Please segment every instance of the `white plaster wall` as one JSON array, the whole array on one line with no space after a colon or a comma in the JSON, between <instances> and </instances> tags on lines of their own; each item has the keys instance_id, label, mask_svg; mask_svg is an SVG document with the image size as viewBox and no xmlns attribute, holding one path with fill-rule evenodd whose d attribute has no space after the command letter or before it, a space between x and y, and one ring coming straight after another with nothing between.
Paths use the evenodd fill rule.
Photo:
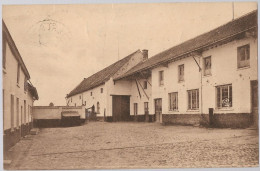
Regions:
<instances>
[{"instance_id":1,"label":"white plaster wall","mask_svg":"<svg viewBox=\"0 0 260 171\"><path fill-rule=\"evenodd\" d=\"M203 76L203 113L208 113L208 108L215 108L215 113L251 113L251 91L250 80L257 80L257 40L252 38L250 39L244 39L235 41L218 47L210 50L203 53L203 57L211 56L212 64L212 76ZM232 99L233 101L232 108L228 109L216 109L216 94L215 86L222 85L225 84L232 84L232 91L233 95ZM246 68L238 69L237 64L237 48L246 44L250 44L250 67Z\"/></svg>"},{"instance_id":2,"label":"white plaster wall","mask_svg":"<svg viewBox=\"0 0 260 171\"><path fill-rule=\"evenodd\" d=\"M73 96L67 99L67 102L69 106L75 106L76 103L76 106L82 106L82 104L85 105L85 101L86 101L86 105L85 108L89 108L93 106L93 105L95 106L95 110L97 110L97 102L99 102L100 108L100 112L96 114L98 115L96 116L104 116L104 112L106 109L106 99L107 89L104 84L102 85L97 87L79 94ZM101 88L103 88L103 93L101 93ZM78 97L81 96L81 99ZM91 93L92 91L92 95L91 97ZM72 101L71 103L71 99L72 97Z\"/></svg>"},{"instance_id":3,"label":"white plaster wall","mask_svg":"<svg viewBox=\"0 0 260 171\"><path fill-rule=\"evenodd\" d=\"M85 107L83 106L76 107L64 106L52 106L54 107L48 106L34 106L33 109L33 118L36 119L61 119L61 112L68 111L75 111L79 114L81 119L85 119Z\"/></svg>"},{"instance_id":4,"label":"white plaster wall","mask_svg":"<svg viewBox=\"0 0 260 171\"><path fill-rule=\"evenodd\" d=\"M150 84L148 84L152 82L151 79L151 77L150 77L147 79L149 83L148 82L147 85L147 89L144 89L144 91L140 85L140 83L143 87L143 82L147 80L145 79L138 79L139 83L138 82L139 90L141 95L141 99L140 97L137 86L135 80L132 80L131 83L131 89L130 106L130 115L134 115L134 103L137 103L138 105L138 115L143 115L145 114L144 107L144 102L148 102L149 110L149 114L154 114L151 111L152 107L153 109L152 102L152 88ZM145 94L146 92L148 99ZM145 93L144 92L145 90Z\"/></svg>"},{"instance_id":5,"label":"white plaster wall","mask_svg":"<svg viewBox=\"0 0 260 171\"><path fill-rule=\"evenodd\" d=\"M199 69L196 63L193 58L185 58L169 64L168 63L168 67L159 67L155 69L152 71L153 83L153 89L152 91L153 99L162 98L162 113L164 114L179 113L198 113L198 110L196 110L188 111L188 101L187 90L196 89L200 89L200 76ZM172 92L178 92L178 111L169 111L169 99L168 94ZM178 66L184 64L184 81L180 82L179 83L178 76ZM164 71L164 85L162 86L159 85L159 71L163 71L162 70ZM194 58L199 62L198 57Z\"/></svg>"},{"instance_id":6,"label":"white plaster wall","mask_svg":"<svg viewBox=\"0 0 260 171\"><path fill-rule=\"evenodd\" d=\"M8 44L7 43L6 50L6 69L3 69L3 75L2 73L3 79L4 101L4 112L3 110L4 116L4 130L11 128L11 94L14 95L14 127L18 127L23 123L27 123L31 121L30 109L29 111L28 106L33 106L33 102L32 97L29 92L25 92L24 89L24 83L25 75L21 68L20 73L20 81L18 85L17 82L17 67L18 63L16 59L12 53L10 48ZM17 112L16 110L17 106L16 102L16 98L19 98L19 110L18 117L17 116ZM26 113L25 113L24 112L24 100L26 100ZM24 121L25 114L27 114L26 115L26 121ZM21 111L21 107L23 107L22 114ZM17 119L18 119L19 125L17 125Z\"/></svg>"},{"instance_id":7,"label":"white plaster wall","mask_svg":"<svg viewBox=\"0 0 260 171\"><path fill-rule=\"evenodd\" d=\"M250 80L257 80L257 40L252 38L250 39L246 39L235 41L229 43L203 52L201 57L197 56L195 58L202 68L202 57L205 57L211 56L212 66L211 70L212 74L211 76L202 76L202 85L203 109L201 112L201 73L200 73L197 65L192 57L185 58L171 63L166 67L161 66L152 70L152 104L156 98L162 98L162 114L179 114L208 113L208 108L214 108L215 113L247 113L251 112L251 103ZM233 102L233 107L229 109L216 109L216 85L232 84ZM250 68L237 69L237 47L250 43ZM191 89L199 89L200 95L200 110L188 111L188 101L187 90ZM171 92L178 92L178 111L169 111L169 104L168 93ZM178 65L180 65L184 63L184 82L178 82ZM159 86L159 71L164 70L164 86ZM154 114L154 103L151 112L152 110Z\"/></svg>"},{"instance_id":8,"label":"white plaster wall","mask_svg":"<svg viewBox=\"0 0 260 171\"><path fill-rule=\"evenodd\" d=\"M62 109L61 107L57 107L43 106L37 106L33 107L33 115L34 119L61 119L61 115Z\"/></svg>"}]
</instances>

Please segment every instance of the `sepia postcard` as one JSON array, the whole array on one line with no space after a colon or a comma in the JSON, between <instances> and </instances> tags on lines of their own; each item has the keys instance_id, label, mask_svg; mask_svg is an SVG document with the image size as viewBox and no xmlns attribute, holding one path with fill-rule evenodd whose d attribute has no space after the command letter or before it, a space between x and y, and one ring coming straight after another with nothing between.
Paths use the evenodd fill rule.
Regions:
<instances>
[{"instance_id":1,"label":"sepia postcard","mask_svg":"<svg viewBox=\"0 0 260 171\"><path fill-rule=\"evenodd\" d=\"M102 169L146 169L239 168L259 169L258 50L258 2L164 2L130 3L116 2L68 4L53 1L48 4L2 4L2 76L2 132L3 170L79 170Z\"/></svg>"}]
</instances>

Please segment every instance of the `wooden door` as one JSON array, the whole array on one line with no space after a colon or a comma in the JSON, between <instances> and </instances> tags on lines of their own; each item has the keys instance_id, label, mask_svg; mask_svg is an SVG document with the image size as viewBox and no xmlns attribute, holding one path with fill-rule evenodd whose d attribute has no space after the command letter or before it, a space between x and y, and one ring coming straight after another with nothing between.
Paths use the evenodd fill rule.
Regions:
<instances>
[{"instance_id":1,"label":"wooden door","mask_svg":"<svg viewBox=\"0 0 260 171\"><path fill-rule=\"evenodd\" d=\"M125 121L129 120L130 114L130 97L128 96L113 96L112 99L112 104L113 110L112 108L113 115L112 113L113 117L113 121Z\"/></svg>"},{"instance_id":2,"label":"wooden door","mask_svg":"<svg viewBox=\"0 0 260 171\"><path fill-rule=\"evenodd\" d=\"M155 121L157 122L161 122L162 108L162 99L155 99Z\"/></svg>"},{"instance_id":3,"label":"wooden door","mask_svg":"<svg viewBox=\"0 0 260 171\"><path fill-rule=\"evenodd\" d=\"M252 120L253 126L257 127L258 129L258 81L252 81L251 84L251 89L252 105Z\"/></svg>"}]
</instances>

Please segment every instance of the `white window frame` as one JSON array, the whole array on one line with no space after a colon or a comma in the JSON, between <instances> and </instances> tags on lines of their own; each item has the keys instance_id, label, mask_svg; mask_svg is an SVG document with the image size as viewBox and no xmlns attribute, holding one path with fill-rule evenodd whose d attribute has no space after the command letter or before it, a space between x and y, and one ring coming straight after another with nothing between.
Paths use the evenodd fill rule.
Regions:
<instances>
[{"instance_id":1,"label":"white window frame","mask_svg":"<svg viewBox=\"0 0 260 171\"><path fill-rule=\"evenodd\" d=\"M199 93L199 89L191 89L193 90L189 90L187 91L188 97L188 110L199 110L200 104L199 105L200 99L199 101L200 96ZM194 97L195 99L196 104L194 108L193 105L192 101ZM196 93L195 98L193 95L194 90ZM190 97L191 94L191 99Z\"/></svg>"},{"instance_id":2,"label":"white window frame","mask_svg":"<svg viewBox=\"0 0 260 171\"><path fill-rule=\"evenodd\" d=\"M168 94L169 102L169 111L178 111L178 92L173 92ZM173 102L173 101L175 101L175 107Z\"/></svg>"},{"instance_id":3,"label":"white window frame","mask_svg":"<svg viewBox=\"0 0 260 171\"><path fill-rule=\"evenodd\" d=\"M216 108L219 109L232 108L233 104L233 94L232 90L233 92L232 84L225 84L227 85L222 85L216 86ZM223 89L226 88L227 88L228 94L226 99L223 99ZM220 92L219 93L218 95L218 88ZM231 91L230 93L230 89L231 87ZM220 95L220 97L217 96Z\"/></svg>"}]
</instances>

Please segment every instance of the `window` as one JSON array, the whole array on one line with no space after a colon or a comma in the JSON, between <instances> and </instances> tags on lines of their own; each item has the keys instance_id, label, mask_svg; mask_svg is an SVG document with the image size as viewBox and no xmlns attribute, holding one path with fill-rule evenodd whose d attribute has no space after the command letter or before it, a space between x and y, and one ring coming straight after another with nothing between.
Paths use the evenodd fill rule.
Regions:
<instances>
[{"instance_id":1,"label":"window","mask_svg":"<svg viewBox=\"0 0 260 171\"><path fill-rule=\"evenodd\" d=\"M92 97L92 92L90 94Z\"/></svg>"},{"instance_id":2,"label":"window","mask_svg":"<svg viewBox=\"0 0 260 171\"><path fill-rule=\"evenodd\" d=\"M250 48L249 44L242 46L237 48L237 56L238 68L241 68L250 66Z\"/></svg>"},{"instance_id":3,"label":"window","mask_svg":"<svg viewBox=\"0 0 260 171\"><path fill-rule=\"evenodd\" d=\"M103 88L101 88L101 93L103 93Z\"/></svg>"},{"instance_id":4,"label":"window","mask_svg":"<svg viewBox=\"0 0 260 171\"><path fill-rule=\"evenodd\" d=\"M199 90L197 89L193 89L195 90L188 90L188 110L195 110L199 109Z\"/></svg>"},{"instance_id":5,"label":"window","mask_svg":"<svg viewBox=\"0 0 260 171\"><path fill-rule=\"evenodd\" d=\"M79 99L81 99L81 95L79 95Z\"/></svg>"},{"instance_id":6,"label":"window","mask_svg":"<svg viewBox=\"0 0 260 171\"><path fill-rule=\"evenodd\" d=\"M144 110L145 114L149 114L149 109L148 102L144 102Z\"/></svg>"},{"instance_id":7,"label":"window","mask_svg":"<svg viewBox=\"0 0 260 171\"><path fill-rule=\"evenodd\" d=\"M17 84L19 84L20 78L20 65L18 63L17 68Z\"/></svg>"},{"instance_id":8,"label":"window","mask_svg":"<svg viewBox=\"0 0 260 171\"><path fill-rule=\"evenodd\" d=\"M159 71L159 86L165 85L164 84L164 71Z\"/></svg>"},{"instance_id":9,"label":"window","mask_svg":"<svg viewBox=\"0 0 260 171\"><path fill-rule=\"evenodd\" d=\"M6 68L6 39L4 34L3 36L2 39L3 37L2 42L2 49L3 55L2 62L2 66L5 70Z\"/></svg>"},{"instance_id":10,"label":"window","mask_svg":"<svg viewBox=\"0 0 260 171\"><path fill-rule=\"evenodd\" d=\"M169 110L178 110L178 93L176 92L172 93L169 93Z\"/></svg>"},{"instance_id":11,"label":"window","mask_svg":"<svg viewBox=\"0 0 260 171\"><path fill-rule=\"evenodd\" d=\"M98 101L97 103L97 112L99 115L100 111L100 105Z\"/></svg>"},{"instance_id":12,"label":"window","mask_svg":"<svg viewBox=\"0 0 260 171\"><path fill-rule=\"evenodd\" d=\"M11 129L15 128L14 127L14 95L11 95Z\"/></svg>"},{"instance_id":13,"label":"window","mask_svg":"<svg viewBox=\"0 0 260 171\"><path fill-rule=\"evenodd\" d=\"M75 108L76 107L76 103L74 103Z\"/></svg>"},{"instance_id":14,"label":"window","mask_svg":"<svg viewBox=\"0 0 260 171\"><path fill-rule=\"evenodd\" d=\"M146 89L147 89L147 81L144 81L143 84L143 88Z\"/></svg>"},{"instance_id":15,"label":"window","mask_svg":"<svg viewBox=\"0 0 260 171\"><path fill-rule=\"evenodd\" d=\"M134 115L137 115L138 113L138 104L136 103L134 103Z\"/></svg>"},{"instance_id":16,"label":"window","mask_svg":"<svg viewBox=\"0 0 260 171\"><path fill-rule=\"evenodd\" d=\"M232 107L232 85L230 84L231 85L226 85L218 86L216 87L217 95L217 108L223 108Z\"/></svg>"},{"instance_id":17,"label":"window","mask_svg":"<svg viewBox=\"0 0 260 171\"><path fill-rule=\"evenodd\" d=\"M211 75L211 56L207 57L206 57L203 59L204 63L204 75L206 76L207 75Z\"/></svg>"},{"instance_id":18,"label":"window","mask_svg":"<svg viewBox=\"0 0 260 171\"><path fill-rule=\"evenodd\" d=\"M19 98L16 98L16 116L17 120L16 118L16 124L18 128L19 126Z\"/></svg>"},{"instance_id":19,"label":"window","mask_svg":"<svg viewBox=\"0 0 260 171\"><path fill-rule=\"evenodd\" d=\"M72 101L72 96L71 98L71 103Z\"/></svg>"},{"instance_id":20,"label":"window","mask_svg":"<svg viewBox=\"0 0 260 171\"><path fill-rule=\"evenodd\" d=\"M86 100L84 103L86 107Z\"/></svg>"},{"instance_id":21,"label":"window","mask_svg":"<svg viewBox=\"0 0 260 171\"><path fill-rule=\"evenodd\" d=\"M179 82L184 81L184 64L180 65L178 67L178 72L179 76L178 74Z\"/></svg>"}]
</instances>

